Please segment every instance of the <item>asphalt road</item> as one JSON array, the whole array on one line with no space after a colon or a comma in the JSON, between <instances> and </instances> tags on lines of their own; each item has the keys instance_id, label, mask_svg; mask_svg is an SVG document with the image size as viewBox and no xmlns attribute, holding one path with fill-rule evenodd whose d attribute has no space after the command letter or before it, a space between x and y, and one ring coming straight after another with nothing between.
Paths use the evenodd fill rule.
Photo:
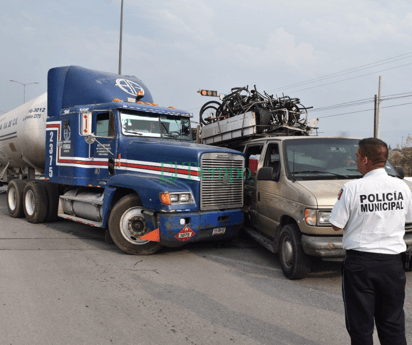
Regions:
<instances>
[{"instance_id":1,"label":"asphalt road","mask_svg":"<svg viewBox=\"0 0 412 345\"><path fill-rule=\"evenodd\" d=\"M27 344L140 344L144 345L221 344L309 344L350 344L344 322L344 314L341 292L340 264L318 262L313 273L305 280L289 281L282 274L277 257L248 238L242 237L226 243L207 242L188 245L177 249L165 249L156 255L146 256L132 256L124 254L113 245L105 243L103 230L64 220L53 223L31 224L24 219L13 219L8 216L5 193L0 195L0 344L14 345ZM405 308L407 319L407 337L412 343L412 273L407 273L407 297Z\"/></svg>"}]
</instances>

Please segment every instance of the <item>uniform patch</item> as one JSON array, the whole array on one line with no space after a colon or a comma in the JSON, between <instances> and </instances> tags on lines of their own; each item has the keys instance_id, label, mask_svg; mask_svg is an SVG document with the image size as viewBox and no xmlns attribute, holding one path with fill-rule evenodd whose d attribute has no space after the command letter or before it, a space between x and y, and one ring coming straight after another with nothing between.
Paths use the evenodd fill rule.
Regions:
<instances>
[{"instance_id":1,"label":"uniform patch","mask_svg":"<svg viewBox=\"0 0 412 345\"><path fill-rule=\"evenodd\" d=\"M343 192L343 189L341 189L338 195L338 199L339 201Z\"/></svg>"}]
</instances>

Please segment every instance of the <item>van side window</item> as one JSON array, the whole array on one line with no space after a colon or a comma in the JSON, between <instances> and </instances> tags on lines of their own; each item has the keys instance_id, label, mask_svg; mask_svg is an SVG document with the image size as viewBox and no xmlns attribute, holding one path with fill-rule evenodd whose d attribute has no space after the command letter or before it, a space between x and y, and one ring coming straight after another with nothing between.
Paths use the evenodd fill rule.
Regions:
<instances>
[{"instance_id":1,"label":"van side window","mask_svg":"<svg viewBox=\"0 0 412 345\"><path fill-rule=\"evenodd\" d=\"M104 113L100 113L96 115L96 130L95 132L96 136L105 137L109 137L114 135L114 125L112 117L112 114L108 112Z\"/></svg>"},{"instance_id":2,"label":"van side window","mask_svg":"<svg viewBox=\"0 0 412 345\"><path fill-rule=\"evenodd\" d=\"M263 145L257 145L259 146L254 146L248 147L245 153L246 158L245 165L250 172L250 176L256 176L257 171L258 167L258 163L260 158L263 147Z\"/></svg>"},{"instance_id":3,"label":"van side window","mask_svg":"<svg viewBox=\"0 0 412 345\"><path fill-rule=\"evenodd\" d=\"M274 173L278 173L280 168L280 162L279 149L278 144L270 144L267 150L265 159L264 164L265 167L272 167Z\"/></svg>"}]
</instances>

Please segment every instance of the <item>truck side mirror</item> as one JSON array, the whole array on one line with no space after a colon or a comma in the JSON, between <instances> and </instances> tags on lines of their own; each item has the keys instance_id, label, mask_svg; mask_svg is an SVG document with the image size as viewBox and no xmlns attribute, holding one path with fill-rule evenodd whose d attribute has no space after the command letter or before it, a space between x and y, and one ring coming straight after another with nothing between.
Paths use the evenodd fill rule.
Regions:
<instances>
[{"instance_id":1,"label":"truck side mirror","mask_svg":"<svg viewBox=\"0 0 412 345\"><path fill-rule=\"evenodd\" d=\"M113 176L115 171L115 161L113 157L110 157L108 160L108 172L109 176Z\"/></svg>"},{"instance_id":2,"label":"truck side mirror","mask_svg":"<svg viewBox=\"0 0 412 345\"><path fill-rule=\"evenodd\" d=\"M85 137L85 139L86 143L90 145L94 143L95 141L96 143L96 139L93 135L89 135Z\"/></svg>"},{"instance_id":3,"label":"truck side mirror","mask_svg":"<svg viewBox=\"0 0 412 345\"><path fill-rule=\"evenodd\" d=\"M191 129L187 126L183 125L182 128L182 135L188 135L191 131Z\"/></svg>"},{"instance_id":4,"label":"truck side mirror","mask_svg":"<svg viewBox=\"0 0 412 345\"><path fill-rule=\"evenodd\" d=\"M274 172L272 167L263 167L261 168L260 168L257 174L257 180L268 181L278 181L279 179L279 173L276 173Z\"/></svg>"},{"instance_id":5,"label":"truck side mirror","mask_svg":"<svg viewBox=\"0 0 412 345\"><path fill-rule=\"evenodd\" d=\"M395 169L397 173L400 176L397 176L401 179L404 179L404 175L405 176L403 168L400 166L395 166Z\"/></svg>"}]
</instances>

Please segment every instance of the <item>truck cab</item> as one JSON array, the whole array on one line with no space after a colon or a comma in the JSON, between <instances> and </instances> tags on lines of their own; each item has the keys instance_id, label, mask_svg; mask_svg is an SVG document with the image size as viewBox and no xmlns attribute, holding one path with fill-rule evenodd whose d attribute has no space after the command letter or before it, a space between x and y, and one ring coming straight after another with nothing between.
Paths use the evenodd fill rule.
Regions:
<instances>
[{"instance_id":1,"label":"truck cab","mask_svg":"<svg viewBox=\"0 0 412 345\"><path fill-rule=\"evenodd\" d=\"M122 251L131 254L149 254L157 252L162 246L175 247L194 241L230 239L237 234L243 223L243 181L244 155L238 151L193 143L191 139L190 123L191 113L171 107L161 107L155 104L149 91L142 81L135 77L95 71L76 66L52 68L48 75L47 110L42 116L29 118L24 107L12 112L13 116L21 118L17 124L33 121L31 125L23 127L16 126L16 151L28 152L26 159L6 160L2 172L7 173L8 189L8 204L10 215L14 217L25 216L30 222L39 223L59 217L107 229L107 234ZM44 180L31 180L25 172L32 156L29 145L23 146L22 138L29 136L34 124L43 130L37 138L35 152L44 158L36 164L36 169L44 174ZM20 176L13 176L17 168ZM27 170L34 169L33 163ZM11 142L5 142L5 149Z\"/></svg>"}]
</instances>

